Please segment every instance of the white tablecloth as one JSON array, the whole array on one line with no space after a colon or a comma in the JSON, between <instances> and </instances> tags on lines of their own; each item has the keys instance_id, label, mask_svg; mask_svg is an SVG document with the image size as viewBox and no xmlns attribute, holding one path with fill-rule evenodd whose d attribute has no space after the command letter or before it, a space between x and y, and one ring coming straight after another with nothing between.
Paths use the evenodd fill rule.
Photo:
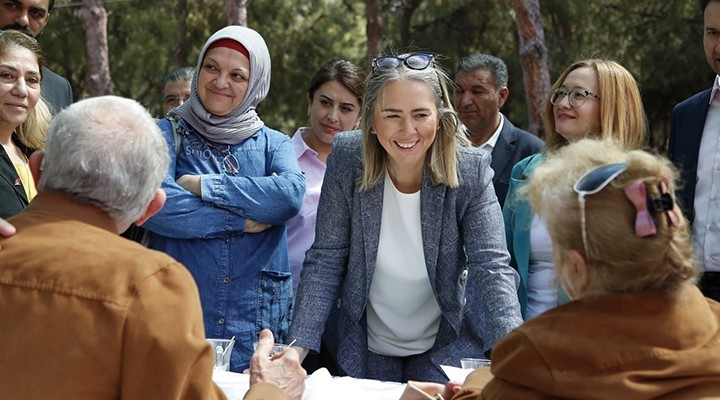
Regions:
<instances>
[{"instance_id":1,"label":"white tablecloth","mask_svg":"<svg viewBox=\"0 0 720 400\"><path fill-rule=\"evenodd\" d=\"M399 399L405 387L405 384L347 377L332 377L326 369L320 369L308 377L306 381L306 388L303 398L305 400L334 400L341 398L347 400L360 399L395 400ZM222 371L214 371L213 379L223 391L230 400L241 400L249 388L249 375Z\"/></svg>"}]
</instances>

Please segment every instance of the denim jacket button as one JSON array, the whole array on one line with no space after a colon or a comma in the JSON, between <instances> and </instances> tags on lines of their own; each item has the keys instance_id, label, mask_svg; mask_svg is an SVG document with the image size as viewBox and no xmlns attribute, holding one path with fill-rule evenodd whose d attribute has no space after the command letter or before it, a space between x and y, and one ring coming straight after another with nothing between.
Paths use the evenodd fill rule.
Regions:
<instances>
[{"instance_id":1,"label":"denim jacket button","mask_svg":"<svg viewBox=\"0 0 720 400\"><path fill-rule=\"evenodd\" d=\"M223 283L229 283L230 279L229 277L225 276L223 279Z\"/></svg>"},{"instance_id":2,"label":"denim jacket button","mask_svg":"<svg viewBox=\"0 0 720 400\"><path fill-rule=\"evenodd\" d=\"M218 321L219 324L224 324L225 320L224 318L220 318Z\"/></svg>"},{"instance_id":3,"label":"denim jacket button","mask_svg":"<svg viewBox=\"0 0 720 400\"><path fill-rule=\"evenodd\" d=\"M466 280L468 275L468 270L466 269L464 270L463 270L460 276L461 281L462 280Z\"/></svg>"}]
</instances>

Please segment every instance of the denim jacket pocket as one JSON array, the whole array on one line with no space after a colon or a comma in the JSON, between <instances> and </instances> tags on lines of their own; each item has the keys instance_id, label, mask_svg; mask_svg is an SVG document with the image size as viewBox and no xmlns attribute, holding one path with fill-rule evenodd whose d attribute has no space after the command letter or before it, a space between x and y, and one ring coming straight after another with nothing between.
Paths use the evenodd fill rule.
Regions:
<instances>
[{"instance_id":1,"label":"denim jacket pocket","mask_svg":"<svg viewBox=\"0 0 720 400\"><path fill-rule=\"evenodd\" d=\"M257 326L257 332L265 328L272 329L276 343L287 343L287 338L289 327L292 321L294 302L292 287L291 273L268 270L262 270L260 274L260 281L258 289Z\"/></svg>"}]
</instances>

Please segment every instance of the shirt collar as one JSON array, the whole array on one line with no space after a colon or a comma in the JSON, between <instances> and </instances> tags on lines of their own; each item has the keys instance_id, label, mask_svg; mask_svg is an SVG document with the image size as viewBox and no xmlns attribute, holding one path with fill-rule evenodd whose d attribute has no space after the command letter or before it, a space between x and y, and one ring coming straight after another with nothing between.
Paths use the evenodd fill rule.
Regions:
<instances>
[{"instance_id":1,"label":"shirt collar","mask_svg":"<svg viewBox=\"0 0 720 400\"><path fill-rule=\"evenodd\" d=\"M306 154L310 155L314 158L316 158L318 153L306 144L303 138L303 134L310 131L311 127L300 127L291 138L291 142L296 155L300 158L301 156Z\"/></svg>"},{"instance_id":2,"label":"shirt collar","mask_svg":"<svg viewBox=\"0 0 720 400\"><path fill-rule=\"evenodd\" d=\"M496 130L490 138L480 147L488 151L492 151L496 144L498 140L501 131L504 125L504 117L502 113L499 113L500 117L500 122Z\"/></svg>"},{"instance_id":3,"label":"shirt collar","mask_svg":"<svg viewBox=\"0 0 720 400\"><path fill-rule=\"evenodd\" d=\"M709 102L710 104L713 100L720 89L720 76L716 76L714 80L713 86L710 97Z\"/></svg>"}]
</instances>

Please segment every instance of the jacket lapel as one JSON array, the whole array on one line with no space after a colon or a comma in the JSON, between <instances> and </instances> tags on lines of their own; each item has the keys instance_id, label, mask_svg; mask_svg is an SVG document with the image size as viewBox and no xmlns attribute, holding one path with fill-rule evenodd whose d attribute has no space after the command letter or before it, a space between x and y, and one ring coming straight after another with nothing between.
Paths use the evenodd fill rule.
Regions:
<instances>
[{"instance_id":1,"label":"jacket lapel","mask_svg":"<svg viewBox=\"0 0 720 400\"><path fill-rule=\"evenodd\" d=\"M12 187L17 196L24 206L27 206L29 202L23 186L20 182L18 174L9 157L2 146L0 146L0 178L6 181L8 185Z\"/></svg>"},{"instance_id":2,"label":"jacket lapel","mask_svg":"<svg viewBox=\"0 0 720 400\"><path fill-rule=\"evenodd\" d=\"M495 171L493 178L493 183L497 182L500 176L502 176L505 169L514 167L512 165L508 165L513 158L512 155L515 150L516 135L514 131L514 127L509 120L504 119L503 127L494 148L492 149L491 166L492 170Z\"/></svg>"},{"instance_id":3,"label":"jacket lapel","mask_svg":"<svg viewBox=\"0 0 720 400\"><path fill-rule=\"evenodd\" d=\"M428 170L425 167L421 189L421 208L420 212L423 246L425 261L429 279L434 292L437 293L436 286L436 274L439 250L440 250L440 239L443 225L442 216L443 205L447 188L445 185L433 185L430 179Z\"/></svg>"},{"instance_id":4,"label":"jacket lapel","mask_svg":"<svg viewBox=\"0 0 720 400\"><path fill-rule=\"evenodd\" d=\"M384 182L385 178L383 177L380 182L369 189L360 192L360 198L362 227L365 255L365 263L367 267L365 288L364 289L366 294L369 289L371 284L375 266L376 263L382 214L384 187Z\"/></svg>"}]
</instances>

